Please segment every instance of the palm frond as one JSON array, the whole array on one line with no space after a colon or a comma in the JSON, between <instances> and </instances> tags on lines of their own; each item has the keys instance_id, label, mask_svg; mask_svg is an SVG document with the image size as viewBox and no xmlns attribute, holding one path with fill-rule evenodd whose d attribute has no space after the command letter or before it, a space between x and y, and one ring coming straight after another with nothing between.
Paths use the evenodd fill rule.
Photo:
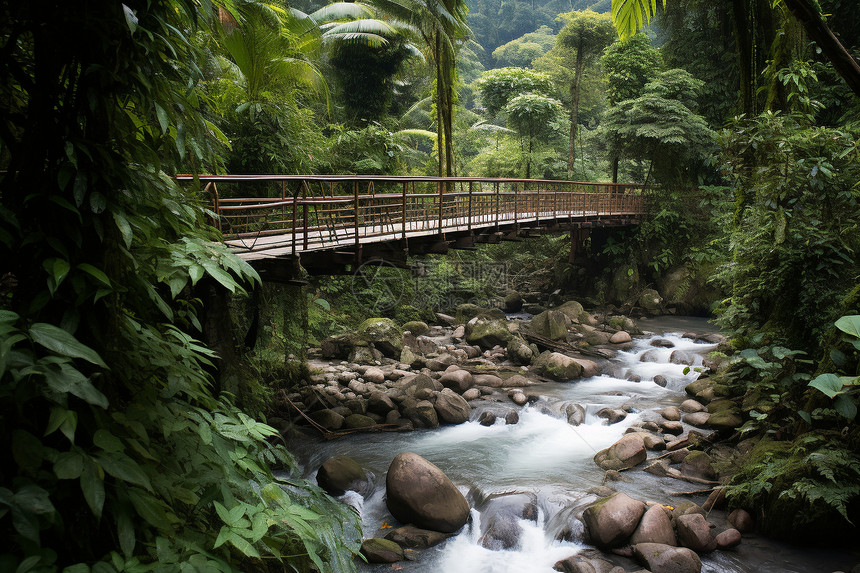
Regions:
<instances>
[{"instance_id":1,"label":"palm frond","mask_svg":"<svg viewBox=\"0 0 860 573\"><path fill-rule=\"evenodd\" d=\"M650 22L657 12L657 0L612 0L611 14L612 20L615 25L619 35L622 40L626 40L630 38ZM666 5L666 0L661 0L664 10Z\"/></svg>"},{"instance_id":2,"label":"palm frond","mask_svg":"<svg viewBox=\"0 0 860 573\"><path fill-rule=\"evenodd\" d=\"M370 6L361 3L343 2L335 2L313 12L308 16L318 23L347 19L358 19L373 16L373 12Z\"/></svg>"}]
</instances>

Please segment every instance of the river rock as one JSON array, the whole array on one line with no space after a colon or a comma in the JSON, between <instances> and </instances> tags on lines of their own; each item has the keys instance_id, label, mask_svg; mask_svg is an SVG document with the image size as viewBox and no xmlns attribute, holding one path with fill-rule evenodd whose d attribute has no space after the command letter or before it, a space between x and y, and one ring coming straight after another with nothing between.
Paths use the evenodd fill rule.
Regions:
<instances>
[{"instance_id":1,"label":"river rock","mask_svg":"<svg viewBox=\"0 0 860 573\"><path fill-rule=\"evenodd\" d=\"M609 342L615 344L620 344L627 343L632 341L632 336L627 332L622 330L617 332L610 337Z\"/></svg>"},{"instance_id":2,"label":"river rock","mask_svg":"<svg viewBox=\"0 0 860 573\"><path fill-rule=\"evenodd\" d=\"M452 338L459 339L463 339L465 336L465 325L461 325L454 329L452 333Z\"/></svg>"},{"instance_id":3,"label":"river rock","mask_svg":"<svg viewBox=\"0 0 860 573\"><path fill-rule=\"evenodd\" d=\"M350 409L352 414L358 414L365 415L367 412L367 402L365 399L358 397L355 397L344 400L343 405Z\"/></svg>"},{"instance_id":4,"label":"river rock","mask_svg":"<svg viewBox=\"0 0 860 573\"><path fill-rule=\"evenodd\" d=\"M344 428L349 429L357 429L368 428L376 425L378 423L372 418L365 415L356 413L349 416L344 419Z\"/></svg>"},{"instance_id":5,"label":"river rock","mask_svg":"<svg viewBox=\"0 0 860 573\"><path fill-rule=\"evenodd\" d=\"M666 443L664 439L660 437L650 433L642 432L643 441L647 450L654 451L662 451L666 449Z\"/></svg>"},{"instance_id":6,"label":"river rock","mask_svg":"<svg viewBox=\"0 0 860 573\"><path fill-rule=\"evenodd\" d=\"M369 563L394 563L403 559L404 557L403 549L395 542L387 539L375 538L363 540L360 552L366 558Z\"/></svg>"},{"instance_id":7,"label":"river rock","mask_svg":"<svg viewBox=\"0 0 860 573\"><path fill-rule=\"evenodd\" d=\"M310 419L327 430L335 431L341 429L344 424L344 418L345 417L330 409L323 409L309 414Z\"/></svg>"},{"instance_id":8,"label":"river rock","mask_svg":"<svg viewBox=\"0 0 860 573\"><path fill-rule=\"evenodd\" d=\"M428 389L432 391L440 390L444 387L440 383L436 381L424 374L419 374L409 377L404 377L398 384L402 394L414 396L420 389Z\"/></svg>"},{"instance_id":9,"label":"river rock","mask_svg":"<svg viewBox=\"0 0 860 573\"><path fill-rule=\"evenodd\" d=\"M687 424L699 427L704 427L707 425L710 418L710 414L706 412L695 412L683 416L683 422Z\"/></svg>"},{"instance_id":10,"label":"river rock","mask_svg":"<svg viewBox=\"0 0 860 573\"><path fill-rule=\"evenodd\" d=\"M681 350L674 350L671 354L669 359L670 363L675 364L691 366L694 364L694 357L689 353L685 351Z\"/></svg>"},{"instance_id":11,"label":"river rock","mask_svg":"<svg viewBox=\"0 0 860 573\"><path fill-rule=\"evenodd\" d=\"M361 493L367 490L369 486L366 473L356 461L346 456L335 456L326 460L318 470L316 479L319 486L329 494L335 496L339 496L350 490Z\"/></svg>"},{"instance_id":12,"label":"river rock","mask_svg":"<svg viewBox=\"0 0 860 573\"><path fill-rule=\"evenodd\" d=\"M510 388L525 387L532 386L538 384L537 381L519 374L515 374L503 380L502 385L503 388Z\"/></svg>"},{"instance_id":13,"label":"river rock","mask_svg":"<svg viewBox=\"0 0 860 573\"><path fill-rule=\"evenodd\" d=\"M364 345L362 346L357 346L352 349L347 359L350 362L358 364L379 364L384 357L383 353L374 347Z\"/></svg>"},{"instance_id":14,"label":"river rock","mask_svg":"<svg viewBox=\"0 0 860 573\"><path fill-rule=\"evenodd\" d=\"M655 349L651 349L643 353L639 358L640 362L661 362L661 353Z\"/></svg>"},{"instance_id":15,"label":"river rock","mask_svg":"<svg viewBox=\"0 0 860 573\"><path fill-rule=\"evenodd\" d=\"M707 408L699 402L695 400L691 399L687 399L682 402L679 407L680 411L686 413L696 413L703 412L707 410Z\"/></svg>"},{"instance_id":16,"label":"river rock","mask_svg":"<svg viewBox=\"0 0 860 573\"><path fill-rule=\"evenodd\" d=\"M666 420L671 421L679 421L681 418L680 413L678 408L674 406L669 406L660 411L661 416Z\"/></svg>"},{"instance_id":17,"label":"river rock","mask_svg":"<svg viewBox=\"0 0 860 573\"><path fill-rule=\"evenodd\" d=\"M507 323L504 319L495 319L489 320L483 319L479 319L475 321L470 321L466 324L465 335L465 341L469 344L477 345L486 350L488 350L498 345L505 346L513 336L509 329Z\"/></svg>"},{"instance_id":18,"label":"river rock","mask_svg":"<svg viewBox=\"0 0 860 573\"><path fill-rule=\"evenodd\" d=\"M691 451L683 460L681 466L681 471L685 476L690 477L709 480L713 480L717 477L713 468L710 456L706 453L701 451Z\"/></svg>"},{"instance_id":19,"label":"river rock","mask_svg":"<svg viewBox=\"0 0 860 573\"><path fill-rule=\"evenodd\" d=\"M653 573L701 573L702 565L699 556L692 550L685 548L656 543L641 543L633 546L633 552L638 562L645 566Z\"/></svg>"},{"instance_id":20,"label":"river rock","mask_svg":"<svg viewBox=\"0 0 860 573\"><path fill-rule=\"evenodd\" d=\"M675 344L667 339L658 338L651 341L650 345L657 348L674 348Z\"/></svg>"},{"instance_id":21,"label":"river rock","mask_svg":"<svg viewBox=\"0 0 860 573\"><path fill-rule=\"evenodd\" d=\"M540 354L533 364L533 369L542 375L557 381L567 381L579 378L582 372L582 367L575 359L560 353L547 351Z\"/></svg>"},{"instance_id":22,"label":"river rock","mask_svg":"<svg viewBox=\"0 0 860 573\"><path fill-rule=\"evenodd\" d=\"M593 561L579 555L574 555L559 561L554 564L553 569L563 573L603 573L603 567L600 571L595 567ZM611 572L615 572L610 563L610 568L605 570Z\"/></svg>"},{"instance_id":23,"label":"river rock","mask_svg":"<svg viewBox=\"0 0 860 573\"><path fill-rule=\"evenodd\" d=\"M486 308L470 303L465 303L457 306L456 311L456 321L461 324L466 323L475 318L490 319L505 319L505 313L501 309L495 308Z\"/></svg>"},{"instance_id":24,"label":"river rock","mask_svg":"<svg viewBox=\"0 0 860 573\"><path fill-rule=\"evenodd\" d=\"M473 387L465 391L462 395L465 400L470 401L478 399L481 395L481 391L477 388Z\"/></svg>"},{"instance_id":25,"label":"river rock","mask_svg":"<svg viewBox=\"0 0 860 573\"><path fill-rule=\"evenodd\" d=\"M617 409L603 408L597 412L597 417L603 418L607 420L607 424L611 425L621 421L625 419L628 413L621 409Z\"/></svg>"},{"instance_id":26,"label":"river rock","mask_svg":"<svg viewBox=\"0 0 860 573\"><path fill-rule=\"evenodd\" d=\"M465 370L459 369L457 370L447 372L440 377L439 381L445 388L449 388L460 394L472 387L474 383L472 374Z\"/></svg>"},{"instance_id":27,"label":"river rock","mask_svg":"<svg viewBox=\"0 0 860 573\"><path fill-rule=\"evenodd\" d=\"M728 522L735 528L742 533L747 533L753 531L754 527L754 522L750 514L745 509L734 509L728 516Z\"/></svg>"},{"instance_id":28,"label":"river rock","mask_svg":"<svg viewBox=\"0 0 860 573\"><path fill-rule=\"evenodd\" d=\"M683 433L683 427L681 423L677 421L667 421L669 420L658 423L663 433L674 435L679 435Z\"/></svg>"},{"instance_id":29,"label":"river rock","mask_svg":"<svg viewBox=\"0 0 860 573\"><path fill-rule=\"evenodd\" d=\"M498 376L490 374L478 374L473 376L473 383L478 386L484 386L492 388L498 388L502 387L504 383L503 379Z\"/></svg>"},{"instance_id":30,"label":"river rock","mask_svg":"<svg viewBox=\"0 0 860 573\"><path fill-rule=\"evenodd\" d=\"M522 519L535 521L538 513L536 495L528 493L490 494L481 510L482 528L481 544L486 548L495 550L510 549L517 546L523 529L518 522Z\"/></svg>"},{"instance_id":31,"label":"river rock","mask_svg":"<svg viewBox=\"0 0 860 573\"><path fill-rule=\"evenodd\" d=\"M465 524L469 516L470 508L465 498L441 469L419 455L409 452L396 455L390 466L386 478L386 504L393 517L404 523L413 523L416 527L447 533L455 532Z\"/></svg>"},{"instance_id":32,"label":"river rock","mask_svg":"<svg viewBox=\"0 0 860 573\"><path fill-rule=\"evenodd\" d=\"M483 426L491 426L495 424L497 418L496 414L490 411L483 411L480 415L478 419L479 424Z\"/></svg>"},{"instance_id":33,"label":"river rock","mask_svg":"<svg viewBox=\"0 0 860 573\"><path fill-rule=\"evenodd\" d=\"M391 319L385 318L370 318L362 322L359 326L357 330L359 336L364 340L370 343L385 356L392 358L399 358L403 347L403 333Z\"/></svg>"},{"instance_id":34,"label":"river rock","mask_svg":"<svg viewBox=\"0 0 860 573\"><path fill-rule=\"evenodd\" d=\"M455 357L447 353L441 355L426 361L427 368L434 372L441 372L446 370L450 366L456 364L457 361Z\"/></svg>"},{"instance_id":35,"label":"river rock","mask_svg":"<svg viewBox=\"0 0 860 573\"><path fill-rule=\"evenodd\" d=\"M716 535L715 540L717 547L722 550L733 548L740 544L742 540L741 534L737 529L731 528Z\"/></svg>"},{"instance_id":36,"label":"river rock","mask_svg":"<svg viewBox=\"0 0 860 573\"><path fill-rule=\"evenodd\" d=\"M439 424L437 413L432 403L426 400L421 400L411 406L404 409L402 415L407 418L412 422L414 428L421 428L430 429L437 428Z\"/></svg>"},{"instance_id":37,"label":"river rock","mask_svg":"<svg viewBox=\"0 0 860 573\"><path fill-rule=\"evenodd\" d=\"M446 388L437 395L435 405L434 404L439 422L447 424L460 424L469 420L471 413L471 408L464 398L450 389Z\"/></svg>"},{"instance_id":38,"label":"river rock","mask_svg":"<svg viewBox=\"0 0 860 573\"><path fill-rule=\"evenodd\" d=\"M659 386L663 387L667 387L668 382L665 376L661 375L657 375L653 377L653 382Z\"/></svg>"},{"instance_id":39,"label":"river rock","mask_svg":"<svg viewBox=\"0 0 860 573\"><path fill-rule=\"evenodd\" d=\"M391 530L384 538L396 542L400 547L415 549L425 549L439 544L453 535L450 533L444 533L416 527L411 524Z\"/></svg>"},{"instance_id":40,"label":"river rock","mask_svg":"<svg viewBox=\"0 0 860 573\"><path fill-rule=\"evenodd\" d=\"M608 448L600 451L594 457L595 463L604 470L619 470L634 467L646 459L647 453L643 439L640 433L626 434L614 444Z\"/></svg>"},{"instance_id":41,"label":"river rock","mask_svg":"<svg viewBox=\"0 0 860 573\"><path fill-rule=\"evenodd\" d=\"M733 430L741 425L743 421L740 414L740 410L732 400L719 399L711 401L708 405L708 412L710 415L707 426L716 430Z\"/></svg>"},{"instance_id":42,"label":"river rock","mask_svg":"<svg viewBox=\"0 0 860 573\"><path fill-rule=\"evenodd\" d=\"M597 547L608 548L623 545L634 531L644 512L644 503L633 499L623 493L617 493L609 497L599 500L588 507L583 514L583 521L589 538Z\"/></svg>"},{"instance_id":43,"label":"river rock","mask_svg":"<svg viewBox=\"0 0 860 573\"><path fill-rule=\"evenodd\" d=\"M367 411L384 416L390 412L396 410L396 406L391 398L386 393L378 391L371 392L367 402Z\"/></svg>"},{"instance_id":44,"label":"river rock","mask_svg":"<svg viewBox=\"0 0 860 573\"><path fill-rule=\"evenodd\" d=\"M380 368L373 366L367 368L362 376L365 382L369 383L378 384L385 382L385 374Z\"/></svg>"},{"instance_id":45,"label":"river rock","mask_svg":"<svg viewBox=\"0 0 860 573\"><path fill-rule=\"evenodd\" d=\"M402 329L411 333L416 336L427 335L430 331L430 329L426 322L420 321L411 321L404 323Z\"/></svg>"},{"instance_id":46,"label":"river rock","mask_svg":"<svg viewBox=\"0 0 860 573\"><path fill-rule=\"evenodd\" d=\"M652 505L644 514L632 535L629 543L633 545L641 543L657 543L674 546L678 545L670 517L666 510L660 505Z\"/></svg>"},{"instance_id":47,"label":"river rock","mask_svg":"<svg viewBox=\"0 0 860 573\"><path fill-rule=\"evenodd\" d=\"M523 305L523 299L519 292L513 291L509 291L505 297L503 303L505 312L512 313L518 312L522 309Z\"/></svg>"},{"instance_id":48,"label":"river rock","mask_svg":"<svg viewBox=\"0 0 860 573\"><path fill-rule=\"evenodd\" d=\"M569 404L566 409L568 423L574 426L578 426L585 421L586 412L584 407L578 404Z\"/></svg>"},{"instance_id":49,"label":"river rock","mask_svg":"<svg viewBox=\"0 0 860 573\"><path fill-rule=\"evenodd\" d=\"M524 365L530 364L533 358L533 354L532 350L524 340L518 336L513 336L508 342L506 349L506 353L509 360L515 364Z\"/></svg>"},{"instance_id":50,"label":"river rock","mask_svg":"<svg viewBox=\"0 0 860 573\"><path fill-rule=\"evenodd\" d=\"M510 399L516 404L520 406L524 406L528 401L528 397L522 392L512 392L510 395Z\"/></svg>"},{"instance_id":51,"label":"river rock","mask_svg":"<svg viewBox=\"0 0 860 573\"><path fill-rule=\"evenodd\" d=\"M566 340L568 332L568 327L571 323L571 319L563 312L556 310L547 310L533 317L529 325L529 329L536 335L553 340Z\"/></svg>"},{"instance_id":52,"label":"river rock","mask_svg":"<svg viewBox=\"0 0 860 573\"><path fill-rule=\"evenodd\" d=\"M681 545L699 553L708 553L716 549L717 544L711 532L711 525L700 513L693 513L679 516L675 521L678 539Z\"/></svg>"},{"instance_id":53,"label":"river rock","mask_svg":"<svg viewBox=\"0 0 860 573\"><path fill-rule=\"evenodd\" d=\"M644 289L641 293L638 299L638 304L650 315L655 315L660 314L663 299L657 291L653 289Z\"/></svg>"},{"instance_id":54,"label":"river rock","mask_svg":"<svg viewBox=\"0 0 860 573\"><path fill-rule=\"evenodd\" d=\"M519 413L515 410L509 410L505 415L505 421L506 425L516 425L519 421Z\"/></svg>"},{"instance_id":55,"label":"river rock","mask_svg":"<svg viewBox=\"0 0 860 573\"><path fill-rule=\"evenodd\" d=\"M587 359L579 358L573 358L582 368L581 377L590 378L596 376L600 374L600 369L596 362Z\"/></svg>"}]
</instances>

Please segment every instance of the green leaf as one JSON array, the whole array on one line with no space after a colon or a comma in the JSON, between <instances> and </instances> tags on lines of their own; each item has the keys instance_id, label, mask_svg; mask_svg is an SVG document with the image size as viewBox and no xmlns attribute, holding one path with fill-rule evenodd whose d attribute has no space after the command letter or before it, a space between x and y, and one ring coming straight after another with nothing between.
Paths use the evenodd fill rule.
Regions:
<instances>
[{"instance_id":1,"label":"green leaf","mask_svg":"<svg viewBox=\"0 0 860 573\"><path fill-rule=\"evenodd\" d=\"M36 343L60 355L75 358L81 358L101 367L108 369L107 365L94 350L84 345L66 331L53 325L45 323L35 323L30 328L30 335Z\"/></svg>"},{"instance_id":2,"label":"green leaf","mask_svg":"<svg viewBox=\"0 0 860 573\"><path fill-rule=\"evenodd\" d=\"M30 433L21 429L17 429L12 432L11 448L14 459L20 468L30 473L34 473L38 470L42 463L44 455L44 450L41 441Z\"/></svg>"},{"instance_id":3,"label":"green leaf","mask_svg":"<svg viewBox=\"0 0 860 573\"><path fill-rule=\"evenodd\" d=\"M132 557L136 542L133 518L127 508L123 508L117 515L117 534L121 550L126 557Z\"/></svg>"},{"instance_id":4,"label":"green leaf","mask_svg":"<svg viewBox=\"0 0 860 573\"><path fill-rule=\"evenodd\" d=\"M149 479L137 462L124 453L118 452L112 452L104 455L100 455L95 458L97 462L101 465L107 474L135 485L138 485L152 492L152 487Z\"/></svg>"},{"instance_id":5,"label":"green leaf","mask_svg":"<svg viewBox=\"0 0 860 573\"><path fill-rule=\"evenodd\" d=\"M77 564L65 567L62 571L62 573L91 573L91 570L88 564L82 563Z\"/></svg>"},{"instance_id":6,"label":"green leaf","mask_svg":"<svg viewBox=\"0 0 860 573\"><path fill-rule=\"evenodd\" d=\"M94 433L93 440L94 444L107 452L118 452L123 451L125 447L120 439L115 436L109 431L103 428L101 428Z\"/></svg>"},{"instance_id":7,"label":"green leaf","mask_svg":"<svg viewBox=\"0 0 860 573\"><path fill-rule=\"evenodd\" d=\"M91 510L98 520L101 518L103 508L105 500L105 493L103 480L98 474L98 469L95 463L91 460L87 460L84 464L83 471L80 480L81 488L85 499Z\"/></svg>"},{"instance_id":8,"label":"green leaf","mask_svg":"<svg viewBox=\"0 0 860 573\"><path fill-rule=\"evenodd\" d=\"M129 497L137 513L147 522L151 525L162 530L166 530L170 528L170 524L166 516L167 507L155 497L143 491L136 488L130 488L128 492Z\"/></svg>"},{"instance_id":9,"label":"green leaf","mask_svg":"<svg viewBox=\"0 0 860 573\"><path fill-rule=\"evenodd\" d=\"M854 420L857 414L857 405L849 395L839 394L834 401L834 407L839 414L852 421Z\"/></svg>"},{"instance_id":10,"label":"green leaf","mask_svg":"<svg viewBox=\"0 0 860 573\"><path fill-rule=\"evenodd\" d=\"M126 248L131 248L133 240L133 231L126 217L121 213L115 210L112 210L114 220L123 238Z\"/></svg>"},{"instance_id":11,"label":"green leaf","mask_svg":"<svg viewBox=\"0 0 860 573\"><path fill-rule=\"evenodd\" d=\"M167 113L162 106L156 103L154 105L158 121L163 134L167 133L169 125L169 119Z\"/></svg>"},{"instance_id":12,"label":"green leaf","mask_svg":"<svg viewBox=\"0 0 860 573\"><path fill-rule=\"evenodd\" d=\"M49 493L42 488L35 485L30 484L22 487L15 493L13 500L15 504L31 513L38 515L47 515L55 513L55 509L49 498Z\"/></svg>"},{"instance_id":13,"label":"green leaf","mask_svg":"<svg viewBox=\"0 0 860 573\"><path fill-rule=\"evenodd\" d=\"M192 283L192 285L196 285L196 284L204 274L205 270L201 265L197 264L192 264L188 270Z\"/></svg>"},{"instance_id":14,"label":"green leaf","mask_svg":"<svg viewBox=\"0 0 860 573\"><path fill-rule=\"evenodd\" d=\"M860 315L848 315L840 318L835 322L835 326L840 330L853 337L860 338Z\"/></svg>"},{"instance_id":15,"label":"green leaf","mask_svg":"<svg viewBox=\"0 0 860 573\"><path fill-rule=\"evenodd\" d=\"M74 436L76 429L78 417L77 412L58 407L53 407L51 411L48 424L45 431L44 436L49 435L58 429L62 432L71 443L74 443Z\"/></svg>"},{"instance_id":16,"label":"green leaf","mask_svg":"<svg viewBox=\"0 0 860 573\"><path fill-rule=\"evenodd\" d=\"M81 452L73 450L59 454L53 466L53 470L58 479L77 479L82 476L85 459Z\"/></svg>"},{"instance_id":17,"label":"green leaf","mask_svg":"<svg viewBox=\"0 0 860 573\"><path fill-rule=\"evenodd\" d=\"M15 570L15 573L25 573L33 569L41 560L41 555L35 555L26 558L22 561Z\"/></svg>"},{"instance_id":18,"label":"green leaf","mask_svg":"<svg viewBox=\"0 0 860 573\"><path fill-rule=\"evenodd\" d=\"M82 271L85 272L94 278L100 283L106 287L112 288L110 280L106 274L99 269L88 263L82 263L77 266L77 268Z\"/></svg>"},{"instance_id":19,"label":"green leaf","mask_svg":"<svg viewBox=\"0 0 860 573\"><path fill-rule=\"evenodd\" d=\"M809 383L808 385L819 390L829 397L832 398L841 393L843 388L843 382L839 377L831 373L827 373L818 376Z\"/></svg>"},{"instance_id":20,"label":"green leaf","mask_svg":"<svg viewBox=\"0 0 860 573\"><path fill-rule=\"evenodd\" d=\"M134 35L138 27L138 19L134 12L131 8L124 4L122 5L127 25L130 31L131 35Z\"/></svg>"}]
</instances>

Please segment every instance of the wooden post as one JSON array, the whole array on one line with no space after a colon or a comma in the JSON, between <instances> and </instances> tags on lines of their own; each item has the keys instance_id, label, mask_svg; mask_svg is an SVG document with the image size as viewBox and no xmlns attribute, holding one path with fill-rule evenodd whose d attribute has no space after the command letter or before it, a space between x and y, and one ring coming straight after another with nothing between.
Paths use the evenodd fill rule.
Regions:
<instances>
[{"instance_id":1,"label":"wooden post","mask_svg":"<svg viewBox=\"0 0 860 573\"><path fill-rule=\"evenodd\" d=\"M297 240L296 238L297 216L297 206L298 188L293 196L292 199L292 243L291 250L294 257L296 254L296 244Z\"/></svg>"},{"instance_id":2,"label":"wooden post","mask_svg":"<svg viewBox=\"0 0 860 573\"><path fill-rule=\"evenodd\" d=\"M495 184L495 225L497 231L499 227L500 196L500 185L497 181Z\"/></svg>"},{"instance_id":3,"label":"wooden post","mask_svg":"<svg viewBox=\"0 0 860 573\"><path fill-rule=\"evenodd\" d=\"M308 210L306 202L307 196L307 185L306 181L302 181L302 194L303 202L302 206L303 214L303 250L307 250L309 241L308 234Z\"/></svg>"},{"instance_id":4,"label":"wooden post","mask_svg":"<svg viewBox=\"0 0 860 573\"><path fill-rule=\"evenodd\" d=\"M469 180L468 203L468 218L467 227L470 232L472 228L472 204L473 182Z\"/></svg>"},{"instance_id":5,"label":"wooden post","mask_svg":"<svg viewBox=\"0 0 860 573\"><path fill-rule=\"evenodd\" d=\"M359 184L357 179L354 183L354 235L355 257L359 256L360 249L359 226Z\"/></svg>"},{"instance_id":6,"label":"wooden post","mask_svg":"<svg viewBox=\"0 0 860 573\"><path fill-rule=\"evenodd\" d=\"M442 228L443 226L443 199L444 189L443 182L440 180L437 185L438 189L438 199L439 201L438 218L439 227L438 231L441 236L443 232Z\"/></svg>"},{"instance_id":7,"label":"wooden post","mask_svg":"<svg viewBox=\"0 0 860 573\"><path fill-rule=\"evenodd\" d=\"M402 189L402 222L401 226L402 232L402 236L403 240L406 240L407 234L407 194L408 182L404 181Z\"/></svg>"},{"instance_id":8,"label":"wooden post","mask_svg":"<svg viewBox=\"0 0 860 573\"><path fill-rule=\"evenodd\" d=\"M518 186L516 182L513 184L514 198L514 223L515 229L518 229ZM525 184L524 187L525 189ZM526 196L527 198L527 193Z\"/></svg>"}]
</instances>

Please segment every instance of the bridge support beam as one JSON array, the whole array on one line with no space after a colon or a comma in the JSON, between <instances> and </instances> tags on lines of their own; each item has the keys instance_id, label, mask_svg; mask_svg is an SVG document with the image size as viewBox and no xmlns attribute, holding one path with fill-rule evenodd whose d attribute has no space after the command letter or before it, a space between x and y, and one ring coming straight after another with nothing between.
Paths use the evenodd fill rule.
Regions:
<instances>
[{"instance_id":1,"label":"bridge support beam","mask_svg":"<svg viewBox=\"0 0 860 573\"><path fill-rule=\"evenodd\" d=\"M569 258L569 263L575 263L577 258L585 255L585 244L591 233L591 229L581 227L577 227L570 230L571 244Z\"/></svg>"}]
</instances>

